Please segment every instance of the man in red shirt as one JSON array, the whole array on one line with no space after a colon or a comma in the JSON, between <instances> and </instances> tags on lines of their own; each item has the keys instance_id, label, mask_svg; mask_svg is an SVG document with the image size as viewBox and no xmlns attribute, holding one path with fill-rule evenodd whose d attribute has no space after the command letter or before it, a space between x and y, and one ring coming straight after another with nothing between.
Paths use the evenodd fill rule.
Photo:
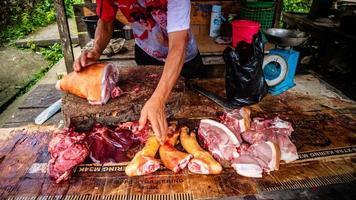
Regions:
<instances>
[{"instance_id":1,"label":"man in red shirt","mask_svg":"<svg viewBox=\"0 0 356 200\"><path fill-rule=\"evenodd\" d=\"M113 24L118 8L122 12L131 24L135 40L135 60L138 65L164 65L162 76L154 92L151 97L145 104L141 111L140 121L140 127L144 126L148 120L151 124L154 132L161 143L165 142L168 128L165 111L165 104L184 66L182 75L191 75L198 74L199 67L202 63L194 38L190 30L190 0L97 0L97 13L100 18L97 25L93 49L83 52L80 57L75 60L74 67L75 71L79 71L89 63L99 60L101 53L105 49L111 38L113 31Z\"/></svg>"}]
</instances>

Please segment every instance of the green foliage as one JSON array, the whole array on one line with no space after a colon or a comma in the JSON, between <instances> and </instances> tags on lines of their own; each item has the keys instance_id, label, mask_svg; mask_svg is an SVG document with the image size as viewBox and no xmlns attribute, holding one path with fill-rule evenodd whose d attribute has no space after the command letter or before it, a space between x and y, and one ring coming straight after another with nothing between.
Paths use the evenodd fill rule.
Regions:
<instances>
[{"instance_id":1,"label":"green foliage","mask_svg":"<svg viewBox=\"0 0 356 200\"><path fill-rule=\"evenodd\" d=\"M55 64L62 58L63 58L63 52L61 48L61 44L60 43L56 43L51 46L45 47L40 47L36 46L36 44L32 42L28 42L26 46L33 51L42 55L46 61L47 60L49 62L49 66L53 66Z\"/></svg>"},{"instance_id":2,"label":"green foliage","mask_svg":"<svg viewBox=\"0 0 356 200\"><path fill-rule=\"evenodd\" d=\"M312 2L312 0L284 0L283 3L283 11L288 12L308 13Z\"/></svg>"},{"instance_id":3,"label":"green foliage","mask_svg":"<svg viewBox=\"0 0 356 200\"><path fill-rule=\"evenodd\" d=\"M0 11L5 19L0 22L0 44L2 44L25 36L37 30L41 27L47 26L49 24L55 22L56 16L56 12L54 8L53 0L42 0L24 1L25 5L21 0L17 1L12 1L16 3L9 3L2 6L0 2L0 7L3 6ZM83 0L65 0L65 3L68 16L70 17L74 16L74 13L72 5L85 2ZM6 16L5 12L9 12Z\"/></svg>"},{"instance_id":4,"label":"green foliage","mask_svg":"<svg viewBox=\"0 0 356 200\"><path fill-rule=\"evenodd\" d=\"M61 47L62 46L58 43L55 43L54 45L44 48L40 48L40 52L44 57L46 60L50 62L50 66L54 65L56 63L62 58L63 58L63 53Z\"/></svg>"}]
</instances>

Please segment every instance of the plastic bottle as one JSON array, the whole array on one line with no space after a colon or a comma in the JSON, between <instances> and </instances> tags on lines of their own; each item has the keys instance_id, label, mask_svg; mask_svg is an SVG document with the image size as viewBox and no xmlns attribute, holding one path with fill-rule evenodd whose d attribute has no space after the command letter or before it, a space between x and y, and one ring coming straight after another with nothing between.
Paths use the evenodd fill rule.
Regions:
<instances>
[{"instance_id":1,"label":"plastic bottle","mask_svg":"<svg viewBox=\"0 0 356 200\"><path fill-rule=\"evenodd\" d=\"M220 35L221 19L221 5L213 5L212 8L211 18L210 27L210 31L209 36L212 37L216 37Z\"/></svg>"}]
</instances>

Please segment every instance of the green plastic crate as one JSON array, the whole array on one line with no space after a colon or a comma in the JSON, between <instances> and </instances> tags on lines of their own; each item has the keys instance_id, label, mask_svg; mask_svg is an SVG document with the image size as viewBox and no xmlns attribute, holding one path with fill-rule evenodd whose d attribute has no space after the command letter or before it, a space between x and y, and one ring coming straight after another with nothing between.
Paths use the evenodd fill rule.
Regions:
<instances>
[{"instance_id":1,"label":"green plastic crate","mask_svg":"<svg viewBox=\"0 0 356 200\"><path fill-rule=\"evenodd\" d=\"M272 27L273 26L273 22L275 9L275 2L244 2L241 7L240 14L241 19L246 19L250 20L257 21L261 24L262 29L267 29Z\"/></svg>"}]
</instances>

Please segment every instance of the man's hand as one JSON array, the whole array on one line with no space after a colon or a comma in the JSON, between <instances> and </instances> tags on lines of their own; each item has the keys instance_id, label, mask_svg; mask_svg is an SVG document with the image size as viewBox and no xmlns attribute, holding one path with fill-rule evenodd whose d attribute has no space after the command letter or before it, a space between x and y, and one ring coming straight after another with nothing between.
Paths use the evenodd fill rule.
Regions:
<instances>
[{"instance_id":1,"label":"man's hand","mask_svg":"<svg viewBox=\"0 0 356 200\"><path fill-rule=\"evenodd\" d=\"M99 60L100 56L100 53L94 50L90 50L88 51L84 51L75 61L73 67L75 71L79 71L83 68L90 64L95 62Z\"/></svg>"},{"instance_id":2,"label":"man's hand","mask_svg":"<svg viewBox=\"0 0 356 200\"><path fill-rule=\"evenodd\" d=\"M97 25L95 33L94 46L92 50L85 51L81 54L79 58L76 59L73 65L73 69L76 71L80 71L82 68L99 60L101 54L108 44L111 38L114 29L113 26L113 22L104 22L103 20L99 19Z\"/></svg>"},{"instance_id":3,"label":"man's hand","mask_svg":"<svg viewBox=\"0 0 356 200\"><path fill-rule=\"evenodd\" d=\"M142 110L141 109L141 114L139 122L141 130L147 122L147 120L150 121L153 130L156 136L162 145L164 143L167 137L168 126L166 118L165 109L165 104L158 99L153 98L151 97L145 104Z\"/></svg>"}]
</instances>

